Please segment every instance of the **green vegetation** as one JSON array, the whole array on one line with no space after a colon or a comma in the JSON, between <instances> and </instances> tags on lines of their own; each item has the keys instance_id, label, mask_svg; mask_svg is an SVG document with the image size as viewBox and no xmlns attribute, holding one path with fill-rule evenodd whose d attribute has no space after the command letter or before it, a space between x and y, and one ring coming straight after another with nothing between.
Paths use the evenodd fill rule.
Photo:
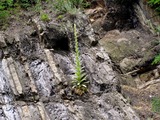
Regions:
<instances>
[{"instance_id":1,"label":"green vegetation","mask_svg":"<svg viewBox=\"0 0 160 120\"><path fill-rule=\"evenodd\" d=\"M153 65L160 63L160 54L156 56L155 57L153 61L152 64Z\"/></svg>"},{"instance_id":2,"label":"green vegetation","mask_svg":"<svg viewBox=\"0 0 160 120\"><path fill-rule=\"evenodd\" d=\"M151 102L152 106L152 110L155 112L160 113L160 99L158 98L153 98Z\"/></svg>"},{"instance_id":3,"label":"green vegetation","mask_svg":"<svg viewBox=\"0 0 160 120\"><path fill-rule=\"evenodd\" d=\"M7 20L10 15L10 10L13 6L13 0L2 0L0 3L0 26L2 26L4 22L5 24Z\"/></svg>"},{"instance_id":4,"label":"green vegetation","mask_svg":"<svg viewBox=\"0 0 160 120\"><path fill-rule=\"evenodd\" d=\"M89 6L88 2L85 1L87 0L54 0L54 2L51 0L0 0L0 26L3 26L8 24L9 23L9 19L8 18L13 14L17 16L18 16L19 12L18 11L22 9L29 10L31 10L37 13L40 13L40 19L43 21L48 21L49 19L48 15L43 13L42 11L43 9L42 2L46 2L47 5L48 3L47 7L51 8L55 7L54 8L57 12L61 14L68 13L73 14L77 13L79 9L86 7L88 4Z\"/></svg>"},{"instance_id":5,"label":"green vegetation","mask_svg":"<svg viewBox=\"0 0 160 120\"><path fill-rule=\"evenodd\" d=\"M160 0L148 0L149 5L157 11L160 16Z\"/></svg>"},{"instance_id":6,"label":"green vegetation","mask_svg":"<svg viewBox=\"0 0 160 120\"><path fill-rule=\"evenodd\" d=\"M36 4L40 2L40 0L1 0L0 3L0 10L8 10L9 9L18 7L25 8L29 7Z\"/></svg>"},{"instance_id":7,"label":"green vegetation","mask_svg":"<svg viewBox=\"0 0 160 120\"><path fill-rule=\"evenodd\" d=\"M74 10L76 10L76 9L70 1L71 0L55 0L55 3L53 4L55 9L56 9L56 11L63 14L63 13L70 12Z\"/></svg>"},{"instance_id":8,"label":"green vegetation","mask_svg":"<svg viewBox=\"0 0 160 120\"><path fill-rule=\"evenodd\" d=\"M81 65L80 56L79 48L78 46L78 42L77 33L76 26L74 23L74 32L75 46L75 54L76 58L75 59L75 67L76 71L75 74L75 78L76 79L72 80L74 90L76 91L74 92L80 95L84 94L87 90L87 85L86 87L87 82L86 79L87 77Z\"/></svg>"},{"instance_id":9,"label":"green vegetation","mask_svg":"<svg viewBox=\"0 0 160 120\"><path fill-rule=\"evenodd\" d=\"M50 19L48 15L49 14L43 13L40 15L40 19L45 22L49 21Z\"/></svg>"},{"instance_id":10,"label":"green vegetation","mask_svg":"<svg viewBox=\"0 0 160 120\"><path fill-rule=\"evenodd\" d=\"M160 54L156 56L155 55L154 61L153 59L152 65L159 64L160 62ZM156 32L159 37L160 35L160 26L155 27L157 28L151 27L154 28L155 34ZM159 45L159 41L160 41L158 38L158 43Z\"/></svg>"},{"instance_id":11,"label":"green vegetation","mask_svg":"<svg viewBox=\"0 0 160 120\"><path fill-rule=\"evenodd\" d=\"M160 32L160 26L158 26L155 28L155 32L158 33L159 36Z\"/></svg>"},{"instance_id":12,"label":"green vegetation","mask_svg":"<svg viewBox=\"0 0 160 120\"><path fill-rule=\"evenodd\" d=\"M32 6L33 5L34 5L38 3L42 1L40 0L20 0L16 3L18 4L23 8L27 8Z\"/></svg>"},{"instance_id":13,"label":"green vegetation","mask_svg":"<svg viewBox=\"0 0 160 120\"><path fill-rule=\"evenodd\" d=\"M31 6L36 4L39 2L41 1L39 0L32 0L34 1L28 0L1 0L0 3L0 26L5 26L7 25L9 21L8 18L13 14L17 15L19 13L16 11L20 9L18 8L27 9L28 7L32 7ZM1 28L2 30L2 27Z\"/></svg>"},{"instance_id":14,"label":"green vegetation","mask_svg":"<svg viewBox=\"0 0 160 120\"><path fill-rule=\"evenodd\" d=\"M58 12L62 14L66 13L75 14L73 13L77 12L78 8L82 8L88 6L89 4L89 3L83 0L55 0L54 7L57 11Z\"/></svg>"}]
</instances>

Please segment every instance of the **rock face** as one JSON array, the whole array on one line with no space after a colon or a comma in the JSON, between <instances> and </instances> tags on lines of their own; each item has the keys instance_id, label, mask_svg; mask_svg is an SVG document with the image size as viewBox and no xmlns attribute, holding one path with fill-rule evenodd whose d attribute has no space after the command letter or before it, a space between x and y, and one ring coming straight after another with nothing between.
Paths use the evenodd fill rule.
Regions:
<instances>
[{"instance_id":1,"label":"rock face","mask_svg":"<svg viewBox=\"0 0 160 120\"><path fill-rule=\"evenodd\" d=\"M138 22L138 20L135 14L133 5L135 4L133 3L138 3L138 1L136 0L121 0L123 1L119 0L104 0L105 2L106 7L107 11L106 15L104 19L102 27L107 31L115 29L126 30L133 28L135 28L137 26Z\"/></svg>"},{"instance_id":2,"label":"rock face","mask_svg":"<svg viewBox=\"0 0 160 120\"><path fill-rule=\"evenodd\" d=\"M159 25L157 21L159 17L158 16L152 19L151 15L152 16L154 12L150 10L149 6L145 5L142 5L147 2L144 0L140 0L140 3L134 6L134 9L141 25L135 29L131 29L126 31L118 30L112 30L107 32L99 41L101 46L103 46L106 51L110 57L115 66L114 65L114 69L118 71L118 72L121 77L120 81L121 87L121 92L124 96L130 103L131 104L133 109L138 113L141 120L151 119L158 120L160 119L160 115L154 112L153 111L152 106L152 102L153 98L159 98L160 96L159 92L160 88L160 79L159 81L160 76L159 65L152 65L152 62L155 56L159 54L160 50L159 51L160 46L158 41L160 40L159 33L156 32L156 27ZM106 21L109 20L113 23L111 19L106 19ZM113 3L117 0L113 1L111 0L112 4ZM109 25L111 24L106 23Z\"/></svg>"},{"instance_id":3,"label":"rock face","mask_svg":"<svg viewBox=\"0 0 160 120\"><path fill-rule=\"evenodd\" d=\"M153 9L148 5L146 0L140 0L139 3L139 5L137 5L136 4L135 9L137 13L136 13L139 20L143 26L146 26L149 27L152 31L154 26L156 28L160 23L160 15L159 17L158 13L156 13L154 9Z\"/></svg>"},{"instance_id":4,"label":"rock face","mask_svg":"<svg viewBox=\"0 0 160 120\"><path fill-rule=\"evenodd\" d=\"M137 18L135 15L133 4L137 1L129 0L125 0L121 1L117 0L105 0L105 6L108 10L103 22L103 30L101 27L102 17L105 11L101 7L96 8L97 14L91 15L92 21L92 26L87 16L81 13L77 13L77 15L72 15L68 14L59 19L53 15L48 23L44 23L37 17L33 17L28 24L16 23L4 32L0 32L0 120L133 120L160 119L159 115L151 111L151 102L153 97L160 97L159 89L160 81L160 66L152 66L151 63L155 55L159 53L159 39L157 36L153 36L149 30L145 30L139 26L135 29L128 30L128 28L134 28L137 23ZM87 74L88 86L88 92L81 96L80 96L73 92L71 81L74 77L75 69L74 37L73 36L73 23L76 23L78 33L79 49L80 51L82 64ZM145 15L138 14L138 18L142 17ZM91 11L96 12L92 8ZM129 31L121 31L125 29Z\"/></svg>"},{"instance_id":5,"label":"rock face","mask_svg":"<svg viewBox=\"0 0 160 120\"><path fill-rule=\"evenodd\" d=\"M104 47L106 51L109 55L114 63L117 67L116 67L121 75L121 81L120 81L122 93L130 102L133 107L140 116L140 119L144 120L148 118L159 119L159 115L152 112L151 105L152 100L154 97L159 98L160 95L158 91L160 90L158 86L160 85L160 79L159 81L160 74L159 67L157 67L151 64L153 60L154 57L158 54L159 54L159 44L157 44L157 40L159 40L159 38L152 35L151 33L147 32L148 34L145 32L139 29L137 30L132 30L120 32L119 30L114 30L107 32L107 34L100 40L100 44Z\"/></svg>"},{"instance_id":6,"label":"rock face","mask_svg":"<svg viewBox=\"0 0 160 120\"><path fill-rule=\"evenodd\" d=\"M70 83L73 78L73 75L75 71L74 66L74 44L72 26L73 20L65 18L63 19L68 22L60 23L65 26L61 28L59 23L55 24L54 20L48 24L44 24L37 19L32 20L34 23L34 28L30 27L27 32L16 32L17 34L7 36L6 40L13 40L11 44L6 45L4 40L0 39L4 44L0 51L0 119L3 120L71 120L140 120L137 115L120 93L119 78L113 69L113 65L108 55L104 50L104 48L98 45L95 39L94 32L85 15L79 14L74 20L78 27L80 52L83 65L88 76L89 84L87 93L82 96L78 96L72 92ZM30 33L31 30L35 33Z\"/></svg>"},{"instance_id":7,"label":"rock face","mask_svg":"<svg viewBox=\"0 0 160 120\"><path fill-rule=\"evenodd\" d=\"M114 62L118 65L123 73L125 73L129 72L133 70L137 67L145 67L150 64L151 64L155 55L158 54L159 48L159 44L156 44L158 39L151 34L152 33L142 32L142 30L132 30L121 32L118 30L112 30L114 31L110 31L100 40L100 44L105 47L105 49L109 54ZM149 35L146 35L147 34Z\"/></svg>"},{"instance_id":8,"label":"rock face","mask_svg":"<svg viewBox=\"0 0 160 120\"><path fill-rule=\"evenodd\" d=\"M6 47L5 39L3 33L0 33L0 48Z\"/></svg>"}]
</instances>

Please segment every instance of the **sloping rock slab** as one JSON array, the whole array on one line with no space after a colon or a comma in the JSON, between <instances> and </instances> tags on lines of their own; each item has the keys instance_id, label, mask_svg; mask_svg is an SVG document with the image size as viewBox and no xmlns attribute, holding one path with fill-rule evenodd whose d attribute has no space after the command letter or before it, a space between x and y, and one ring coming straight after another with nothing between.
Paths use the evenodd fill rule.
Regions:
<instances>
[{"instance_id":1,"label":"sloping rock slab","mask_svg":"<svg viewBox=\"0 0 160 120\"><path fill-rule=\"evenodd\" d=\"M121 32L117 30L112 30L114 31L110 31L100 40L100 44L104 47L106 51L110 56L113 61L119 66L123 73L125 73L133 70L137 67L140 67L150 65L152 61L156 54L158 54L160 50L159 47L158 40L160 39L153 37L151 34L147 33L142 32L144 31L138 30L133 30L125 31Z\"/></svg>"}]
</instances>

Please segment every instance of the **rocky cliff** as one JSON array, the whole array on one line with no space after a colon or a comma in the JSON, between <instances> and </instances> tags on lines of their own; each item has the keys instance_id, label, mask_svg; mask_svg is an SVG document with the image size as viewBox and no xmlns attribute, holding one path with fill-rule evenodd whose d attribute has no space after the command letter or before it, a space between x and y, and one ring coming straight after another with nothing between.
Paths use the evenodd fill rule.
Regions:
<instances>
[{"instance_id":1,"label":"rocky cliff","mask_svg":"<svg viewBox=\"0 0 160 120\"><path fill-rule=\"evenodd\" d=\"M35 14L34 16L27 12L23 14L24 20L19 22L15 21L11 23L10 27L6 30L0 32L0 120L135 120L146 119L158 115L151 112L150 108L146 107L148 116L144 112L143 107L148 104L150 100L148 92L153 90L153 96L159 96L158 92L159 74L155 77L156 72L153 73L154 78L152 79L141 76L146 73L146 70L143 71L144 67L149 65L155 54L159 52L159 45L152 44L158 39L153 34L148 31L144 30L142 26L138 23L138 18L134 12L128 12L129 18L122 17L114 19L113 14L120 15L125 9L118 4L120 11L118 10L110 13L113 9L109 8L107 14L103 11L107 11L108 7L106 3L106 6L98 8L99 6L86 10L85 14L80 12L74 15L66 14L60 19L53 13L49 14L52 19L48 22L42 22ZM74 76L75 70L75 58L73 32L73 22L77 25L79 45L82 63L87 74L88 86L88 92L81 96L74 93L72 89L71 82ZM111 16L115 23L111 23L112 29L117 29L107 32L106 29L109 24L105 20L112 21ZM159 69L155 67L148 67L147 74L153 70L155 71ZM157 89L152 89L150 85L157 85ZM126 26L125 21L132 26ZM115 27L123 24L121 27ZM134 9L132 5L130 9ZM135 28L131 30L129 30L130 28ZM120 30L127 30L122 32ZM154 83L148 83L152 81Z\"/></svg>"}]
</instances>

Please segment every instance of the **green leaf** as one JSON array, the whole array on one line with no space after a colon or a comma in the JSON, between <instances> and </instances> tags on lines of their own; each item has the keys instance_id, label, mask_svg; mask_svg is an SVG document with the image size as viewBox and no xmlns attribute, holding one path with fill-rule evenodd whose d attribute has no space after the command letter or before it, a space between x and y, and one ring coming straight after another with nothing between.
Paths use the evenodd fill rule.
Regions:
<instances>
[{"instance_id":1,"label":"green leaf","mask_svg":"<svg viewBox=\"0 0 160 120\"><path fill-rule=\"evenodd\" d=\"M152 64L153 65L160 63L160 54L156 56L153 61Z\"/></svg>"},{"instance_id":2,"label":"green leaf","mask_svg":"<svg viewBox=\"0 0 160 120\"><path fill-rule=\"evenodd\" d=\"M75 77L74 78L76 79L72 80L73 87L79 89L81 89L83 92L81 93L85 93L84 92L84 90L88 90L83 88L87 88L86 84L87 82L86 83L87 76L83 69L83 67L81 65L80 54L78 46L78 42L77 35L76 26L74 23L74 32L75 46L75 57L76 55L75 60L75 70L76 68Z\"/></svg>"}]
</instances>

